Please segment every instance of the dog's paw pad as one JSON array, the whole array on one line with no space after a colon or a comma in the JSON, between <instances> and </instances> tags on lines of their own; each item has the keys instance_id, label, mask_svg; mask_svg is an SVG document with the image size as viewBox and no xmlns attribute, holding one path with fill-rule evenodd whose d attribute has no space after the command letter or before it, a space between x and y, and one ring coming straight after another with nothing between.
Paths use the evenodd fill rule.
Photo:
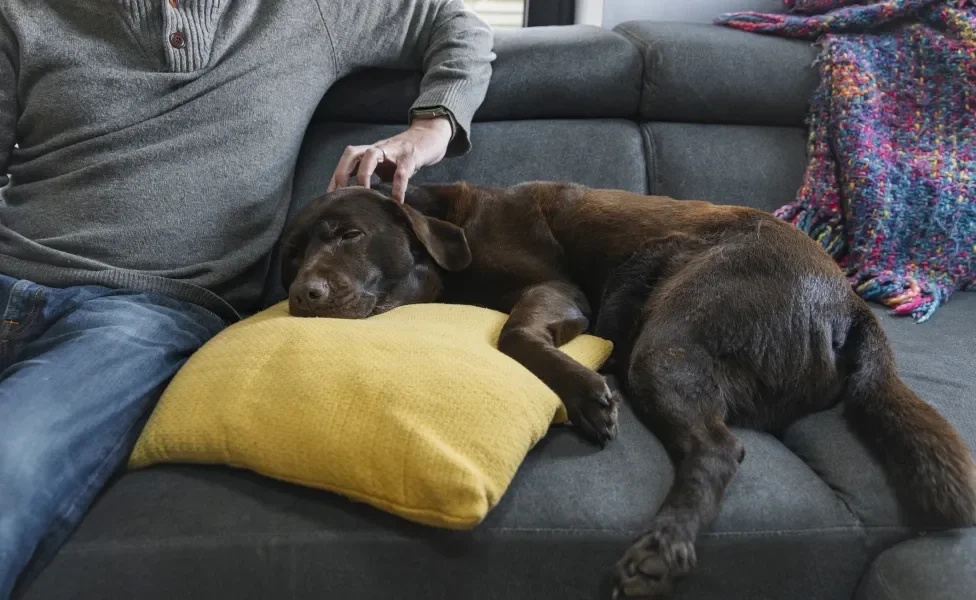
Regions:
<instances>
[{"instance_id":1,"label":"dog's paw pad","mask_svg":"<svg viewBox=\"0 0 976 600\"><path fill-rule=\"evenodd\" d=\"M637 598L657 598L667 596L673 588L674 579L691 571L696 565L696 556L693 542L680 534L680 529L664 524L654 528L634 542L618 562L614 571L614 597Z\"/></svg>"},{"instance_id":2,"label":"dog's paw pad","mask_svg":"<svg viewBox=\"0 0 976 600\"><path fill-rule=\"evenodd\" d=\"M574 426L586 437L604 446L616 437L618 429L618 399L600 376L598 385L577 387L569 398L564 399L569 419Z\"/></svg>"}]
</instances>

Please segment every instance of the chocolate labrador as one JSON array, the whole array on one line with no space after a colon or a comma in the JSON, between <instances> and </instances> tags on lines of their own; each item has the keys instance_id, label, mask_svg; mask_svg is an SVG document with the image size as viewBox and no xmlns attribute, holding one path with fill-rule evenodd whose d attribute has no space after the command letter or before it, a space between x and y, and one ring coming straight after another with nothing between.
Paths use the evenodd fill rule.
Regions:
<instances>
[{"instance_id":1,"label":"chocolate labrador","mask_svg":"<svg viewBox=\"0 0 976 600\"><path fill-rule=\"evenodd\" d=\"M644 534L635 540L614 568L615 595L651 598L669 594L674 580L696 566L695 538L715 517L725 489L745 454L728 425L778 432L801 417L844 402L849 423L884 462L906 508L923 526L948 527L976 524L976 463L959 433L900 379L886 337L867 304L853 292L842 271L817 243L792 226L758 210L557 183L528 183L502 189L460 184L410 187L404 205L391 201L388 188L348 187L316 199L290 222L283 240L282 271L292 315L362 319L406 304L433 301L479 305L510 313L497 347L524 365L560 396L577 431L603 445L616 436L617 398L601 375L564 356L557 348L586 330L615 342L612 369L634 410L664 444L677 467L672 488Z\"/></svg>"}]
</instances>

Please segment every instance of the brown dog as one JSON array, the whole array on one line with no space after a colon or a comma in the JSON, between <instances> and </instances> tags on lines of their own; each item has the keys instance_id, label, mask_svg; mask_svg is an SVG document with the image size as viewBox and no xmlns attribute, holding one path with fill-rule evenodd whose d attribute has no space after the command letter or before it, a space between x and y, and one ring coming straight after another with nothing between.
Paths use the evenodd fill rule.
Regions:
<instances>
[{"instance_id":1,"label":"brown dog","mask_svg":"<svg viewBox=\"0 0 976 600\"><path fill-rule=\"evenodd\" d=\"M498 342L499 349L522 363L559 395L578 431L604 445L616 434L616 400L602 376L567 358L555 348L588 329L615 342L614 367L634 408L665 445L677 466L673 486L646 533L636 540L615 567L615 595L652 597L668 594L674 580L695 566L695 536L714 519L725 489L745 454L728 424L777 432L805 415L845 402L847 419L884 461L905 505L925 526L946 527L976 524L976 465L965 443L949 423L911 391L899 377L885 335L867 305L852 290L838 266L814 241L790 225L757 210L560 184L532 183L494 190L462 184L410 188L403 206L376 190L348 187L315 200L292 221L283 240L283 275L293 315L362 318L406 304L435 301L480 305L511 313Z\"/></svg>"}]
</instances>

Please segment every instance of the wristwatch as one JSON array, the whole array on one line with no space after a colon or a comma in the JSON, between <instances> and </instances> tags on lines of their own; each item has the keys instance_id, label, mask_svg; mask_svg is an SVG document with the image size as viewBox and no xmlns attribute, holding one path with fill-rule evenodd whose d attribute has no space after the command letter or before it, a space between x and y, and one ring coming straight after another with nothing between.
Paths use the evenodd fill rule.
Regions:
<instances>
[{"instance_id":1,"label":"wristwatch","mask_svg":"<svg viewBox=\"0 0 976 600\"><path fill-rule=\"evenodd\" d=\"M453 140L456 130L456 124L452 113L444 107L440 106L433 107L415 109L411 110L411 119L427 119L445 116L447 117L450 124L452 133L451 138Z\"/></svg>"}]
</instances>

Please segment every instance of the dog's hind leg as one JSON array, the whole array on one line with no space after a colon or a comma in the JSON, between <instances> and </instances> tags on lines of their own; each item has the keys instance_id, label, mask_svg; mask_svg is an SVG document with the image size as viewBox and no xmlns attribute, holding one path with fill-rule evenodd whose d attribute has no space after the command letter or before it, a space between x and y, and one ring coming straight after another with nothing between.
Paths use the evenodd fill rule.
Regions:
<instances>
[{"instance_id":1,"label":"dog's hind leg","mask_svg":"<svg viewBox=\"0 0 976 600\"><path fill-rule=\"evenodd\" d=\"M614 352L604 369L624 377L629 362L629 350L640 329L645 303L658 281L668 276L674 268L684 265L693 253L699 252L706 247L705 242L697 237L682 233L672 233L665 236L650 239L625 261L612 271L605 284L593 331L596 336L609 340L614 344Z\"/></svg>"},{"instance_id":2,"label":"dog's hind leg","mask_svg":"<svg viewBox=\"0 0 976 600\"><path fill-rule=\"evenodd\" d=\"M629 372L628 399L645 422L664 444L675 464L675 480L663 503L646 532L637 539L615 566L615 594L627 597L661 597L670 593L675 579L689 572L696 564L695 541L700 531L714 520L725 490L744 456L743 445L731 434L724 421L726 410L716 370L721 368L702 347L676 327L671 331L650 332L646 327L635 345Z\"/></svg>"}]
</instances>

